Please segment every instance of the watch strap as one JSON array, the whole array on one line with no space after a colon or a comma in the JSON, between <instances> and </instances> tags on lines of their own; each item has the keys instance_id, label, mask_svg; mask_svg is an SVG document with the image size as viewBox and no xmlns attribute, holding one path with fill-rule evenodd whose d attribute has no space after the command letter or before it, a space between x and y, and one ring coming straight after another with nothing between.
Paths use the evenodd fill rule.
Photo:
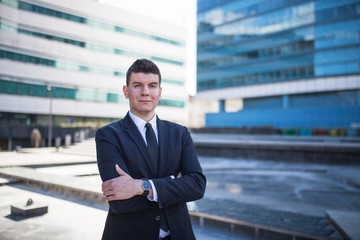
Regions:
<instances>
[{"instance_id":1,"label":"watch strap","mask_svg":"<svg viewBox=\"0 0 360 240\"><path fill-rule=\"evenodd\" d=\"M149 194L149 190L144 190L144 191L141 196L147 197Z\"/></svg>"}]
</instances>

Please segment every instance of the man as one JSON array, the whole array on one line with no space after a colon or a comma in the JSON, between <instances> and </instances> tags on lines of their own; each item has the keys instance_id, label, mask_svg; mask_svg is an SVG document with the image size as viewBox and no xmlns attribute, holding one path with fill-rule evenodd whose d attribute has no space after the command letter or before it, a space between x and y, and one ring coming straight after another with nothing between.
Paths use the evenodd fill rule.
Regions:
<instances>
[{"instance_id":1,"label":"man","mask_svg":"<svg viewBox=\"0 0 360 240\"><path fill-rule=\"evenodd\" d=\"M124 95L129 100L130 110L124 119L108 125L100 129L96 133L97 156L100 175L103 181L102 190L109 204L109 210L102 239L143 240L167 239L176 240L186 240L195 239L192 228L186 202L202 198L205 190L206 179L202 172L193 143L188 130L184 127L177 124L161 120L156 116L155 111L161 96L161 75L157 66L151 60L141 59L135 61L126 73L126 84L123 88Z\"/></svg>"},{"instance_id":2,"label":"man","mask_svg":"<svg viewBox=\"0 0 360 240\"><path fill-rule=\"evenodd\" d=\"M31 142L32 143L30 144L36 148L38 148L40 146L41 140L42 136L41 138L41 134L39 130L40 129L34 128L32 131L30 138Z\"/></svg>"}]
</instances>

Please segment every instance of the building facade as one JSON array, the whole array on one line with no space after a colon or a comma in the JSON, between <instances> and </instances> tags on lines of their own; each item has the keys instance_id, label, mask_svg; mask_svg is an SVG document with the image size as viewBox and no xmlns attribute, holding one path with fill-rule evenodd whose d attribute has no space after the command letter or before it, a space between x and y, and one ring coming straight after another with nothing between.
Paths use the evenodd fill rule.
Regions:
<instances>
[{"instance_id":1,"label":"building facade","mask_svg":"<svg viewBox=\"0 0 360 240\"><path fill-rule=\"evenodd\" d=\"M186 32L184 28L101 4L93 0L18 0L0 0L0 127L31 126L45 126L49 124L49 115L51 111L55 126L95 126L111 122L124 117L128 110L128 101L123 97L122 88L125 83L125 75L128 68L137 58L151 59L159 66L162 76L162 95L157 112L160 118L186 124L188 120L188 95L185 88L186 68L185 64L186 56L185 50Z\"/></svg>"},{"instance_id":2,"label":"building facade","mask_svg":"<svg viewBox=\"0 0 360 240\"><path fill-rule=\"evenodd\" d=\"M244 127L268 126L279 128L359 128L360 124L360 0L252 0L245 1L223 0L198 0L197 67L197 100L219 100L219 112L206 114L206 127ZM243 109L233 112L227 111L226 104L229 100L242 102Z\"/></svg>"}]
</instances>

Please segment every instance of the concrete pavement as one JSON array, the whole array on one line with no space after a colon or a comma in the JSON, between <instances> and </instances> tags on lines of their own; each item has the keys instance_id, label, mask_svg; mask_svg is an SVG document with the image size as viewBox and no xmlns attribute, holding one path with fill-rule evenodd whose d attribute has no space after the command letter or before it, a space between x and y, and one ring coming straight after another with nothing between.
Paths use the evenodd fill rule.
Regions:
<instances>
[{"instance_id":1,"label":"concrete pavement","mask_svg":"<svg viewBox=\"0 0 360 240\"><path fill-rule=\"evenodd\" d=\"M80 200L71 196L65 197L60 194L30 187L27 187L22 184L13 184L9 186L0 186L0 240L61 240L67 239L76 240L99 240L101 237L107 213L107 205L95 202ZM234 240L236 239L247 240L253 239L242 232L237 232L232 234L226 229L208 225L204 226L200 226L195 220L193 226L197 240L217 240L221 239ZM16 203L25 203L30 198L37 202L48 205L49 211L44 215L25 218L10 214L10 205Z\"/></svg>"},{"instance_id":2,"label":"concrete pavement","mask_svg":"<svg viewBox=\"0 0 360 240\"><path fill-rule=\"evenodd\" d=\"M21 184L12 184L11 186L0 186L0 239L5 240L46 240L83 239L96 240L101 239L102 232L106 217L106 211L79 202L75 202L60 196L53 195L46 192L29 188ZM26 218L18 217L10 214L10 205L16 203L25 203L30 197L35 202L39 202L48 205L48 213L43 215Z\"/></svg>"}]
</instances>

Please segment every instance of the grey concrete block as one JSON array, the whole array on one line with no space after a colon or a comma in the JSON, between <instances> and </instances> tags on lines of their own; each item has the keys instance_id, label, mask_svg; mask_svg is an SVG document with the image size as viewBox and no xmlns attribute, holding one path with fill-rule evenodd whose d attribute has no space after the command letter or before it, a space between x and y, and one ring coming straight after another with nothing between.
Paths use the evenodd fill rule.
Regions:
<instances>
[{"instance_id":1,"label":"grey concrete block","mask_svg":"<svg viewBox=\"0 0 360 240\"><path fill-rule=\"evenodd\" d=\"M47 213L48 211L48 206L38 202L33 202L30 198L27 203L19 203L11 205L11 214L18 215L25 217L27 217L37 215L42 215Z\"/></svg>"}]
</instances>

